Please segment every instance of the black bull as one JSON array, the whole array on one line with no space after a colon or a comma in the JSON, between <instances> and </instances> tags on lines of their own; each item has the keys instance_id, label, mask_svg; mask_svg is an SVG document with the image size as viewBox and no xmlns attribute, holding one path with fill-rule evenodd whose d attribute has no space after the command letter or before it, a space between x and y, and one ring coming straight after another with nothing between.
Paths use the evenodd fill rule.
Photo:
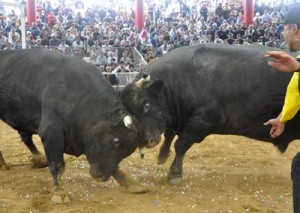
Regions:
<instances>
[{"instance_id":1,"label":"black bull","mask_svg":"<svg viewBox=\"0 0 300 213\"><path fill-rule=\"evenodd\" d=\"M273 143L282 153L286 150L290 142L296 139L300 139L300 116L296 117L287 123L284 134L274 140L269 134L270 128L262 124L270 118L277 117L283 106L286 89L292 74L282 73L268 66L264 54L270 49L260 46L198 45L200 46L187 47L175 50L146 67L145 71L138 76L135 81L125 87L122 93L122 100L132 114L136 116L143 128L142 136L144 141L149 141L149 137L154 138L164 131L165 140L160 149L158 164L164 163L169 155L171 143L175 135L179 135L175 145L176 155L169 172L169 182L176 183L181 180L183 159L186 152L194 143L203 141L205 137L211 134L228 134L245 136L250 138Z\"/></svg>"},{"instance_id":2,"label":"black bull","mask_svg":"<svg viewBox=\"0 0 300 213\"><path fill-rule=\"evenodd\" d=\"M64 165L63 153L78 156L85 153L90 165L90 173L96 180L105 181L112 175L124 189L137 193L146 191L143 187L138 187L127 178L125 174L118 169L118 165L121 160L131 154L137 147L138 130L137 123L124 108L120 98L110 85L95 67L77 58L64 55L57 52L38 49L33 50L11 51L0 51L0 119L18 131L22 139L33 155L33 159L38 159L41 155L32 141L32 134L38 134L42 141L49 167L54 183L54 194L52 198L53 202L70 202L61 188L60 177L64 170ZM5 166L4 158L0 158L0 165Z\"/></svg>"}]
</instances>

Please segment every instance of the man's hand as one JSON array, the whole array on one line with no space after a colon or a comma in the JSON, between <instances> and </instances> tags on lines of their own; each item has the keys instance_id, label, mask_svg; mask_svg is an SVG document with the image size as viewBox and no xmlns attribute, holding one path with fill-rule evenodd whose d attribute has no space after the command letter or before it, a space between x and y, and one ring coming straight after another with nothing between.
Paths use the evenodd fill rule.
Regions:
<instances>
[{"instance_id":1,"label":"man's hand","mask_svg":"<svg viewBox=\"0 0 300 213\"><path fill-rule=\"evenodd\" d=\"M271 119L263 124L266 126L271 125L272 125L272 127L270 131L270 136L273 138L275 138L279 136L284 132L285 124L285 123L280 121L279 118L274 118L276 119Z\"/></svg>"},{"instance_id":2,"label":"man's hand","mask_svg":"<svg viewBox=\"0 0 300 213\"><path fill-rule=\"evenodd\" d=\"M265 57L270 58L274 59L273 60L268 62L269 66L273 67L283 72L292 72L298 70L299 70L300 65L298 61L292 56L284 52L280 51L268 51L265 55Z\"/></svg>"}]
</instances>

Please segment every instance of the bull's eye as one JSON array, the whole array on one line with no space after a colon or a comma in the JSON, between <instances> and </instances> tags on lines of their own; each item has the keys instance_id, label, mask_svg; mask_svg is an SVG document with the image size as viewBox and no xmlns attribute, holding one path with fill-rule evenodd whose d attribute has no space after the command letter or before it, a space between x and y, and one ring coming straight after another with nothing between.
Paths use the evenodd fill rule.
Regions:
<instances>
[{"instance_id":1,"label":"bull's eye","mask_svg":"<svg viewBox=\"0 0 300 213\"><path fill-rule=\"evenodd\" d=\"M148 103L147 102L144 106L143 112L145 113L149 113L148 112L150 109L150 104Z\"/></svg>"},{"instance_id":2,"label":"bull's eye","mask_svg":"<svg viewBox=\"0 0 300 213\"><path fill-rule=\"evenodd\" d=\"M118 138L114 138L113 142L114 144L114 148L117 149L120 147L120 140Z\"/></svg>"}]
</instances>

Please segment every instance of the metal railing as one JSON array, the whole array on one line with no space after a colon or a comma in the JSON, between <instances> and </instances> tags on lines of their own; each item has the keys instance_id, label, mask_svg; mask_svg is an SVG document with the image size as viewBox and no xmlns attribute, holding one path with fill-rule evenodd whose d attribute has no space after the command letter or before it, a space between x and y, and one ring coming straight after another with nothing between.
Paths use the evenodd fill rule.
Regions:
<instances>
[{"instance_id":1,"label":"metal railing","mask_svg":"<svg viewBox=\"0 0 300 213\"><path fill-rule=\"evenodd\" d=\"M106 72L102 72L102 73L107 79L110 83L111 83L107 77L107 75L115 75L117 79L117 83L111 85L117 90L121 90L127 85L132 82L139 73L140 72L122 72L116 73Z\"/></svg>"}]
</instances>

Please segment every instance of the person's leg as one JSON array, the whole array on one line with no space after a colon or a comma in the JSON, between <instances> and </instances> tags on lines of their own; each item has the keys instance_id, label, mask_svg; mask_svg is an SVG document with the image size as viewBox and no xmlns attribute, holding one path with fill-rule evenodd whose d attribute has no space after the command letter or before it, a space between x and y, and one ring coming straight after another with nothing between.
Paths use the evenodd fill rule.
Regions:
<instances>
[{"instance_id":1,"label":"person's leg","mask_svg":"<svg viewBox=\"0 0 300 213\"><path fill-rule=\"evenodd\" d=\"M292 161L291 170L291 176L293 183L293 201L294 213L300 213L300 152L298 152L294 157Z\"/></svg>"}]
</instances>

